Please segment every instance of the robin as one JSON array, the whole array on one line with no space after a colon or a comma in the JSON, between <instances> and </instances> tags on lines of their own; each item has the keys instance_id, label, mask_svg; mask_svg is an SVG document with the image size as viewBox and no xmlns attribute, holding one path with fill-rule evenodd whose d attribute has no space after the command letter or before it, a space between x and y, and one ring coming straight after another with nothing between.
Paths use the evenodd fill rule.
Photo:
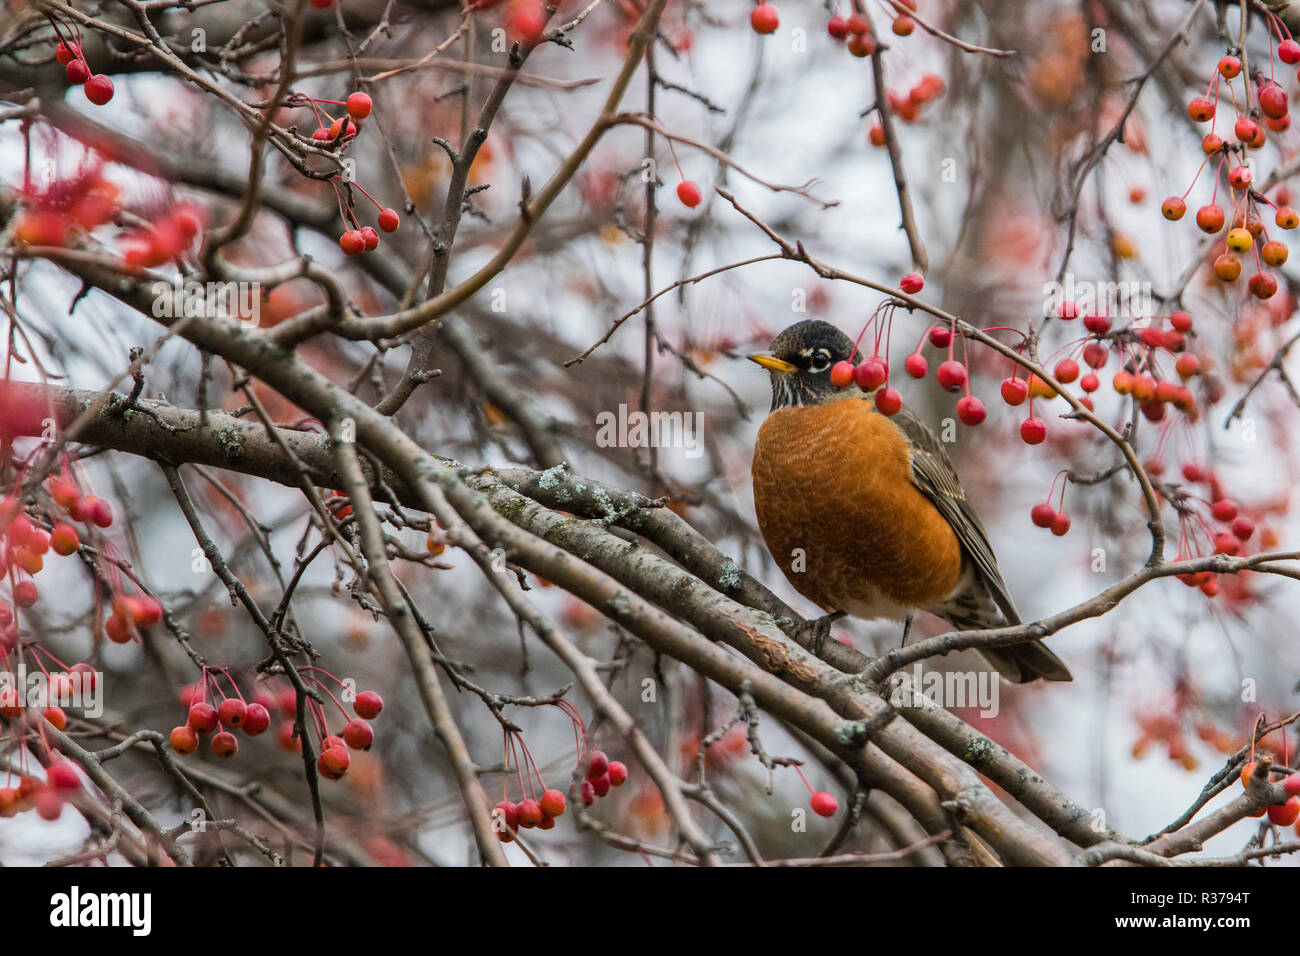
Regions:
<instances>
[{"instance_id":1,"label":"robin","mask_svg":"<svg viewBox=\"0 0 1300 956\"><path fill-rule=\"evenodd\" d=\"M890 417L876 411L874 393L853 384L839 389L829 380L831 367L854 356L854 342L826 321L806 320L790 326L773 341L770 353L748 356L771 373L772 407L758 434L752 467L755 504L761 533L771 554L796 590L828 613L813 624L815 639L824 639L831 622L846 614L867 620L883 618L904 621L904 641L916 610L929 611L960 629L978 629L1020 623L985 531L939 439L905 407ZM980 651L1005 679L1018 683L1036 680L1071 681L1066 664L1038 641Z\"/></svg>"}]
</instances>

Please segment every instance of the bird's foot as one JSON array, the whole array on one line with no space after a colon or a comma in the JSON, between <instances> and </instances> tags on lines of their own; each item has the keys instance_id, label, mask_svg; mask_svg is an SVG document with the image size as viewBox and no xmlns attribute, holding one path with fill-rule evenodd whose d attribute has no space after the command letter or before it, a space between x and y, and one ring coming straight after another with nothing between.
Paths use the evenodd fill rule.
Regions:
<instances>
[{"instance_id":1,"label":"bird's foot","mask_svg":"<svg viewBox=\"0 0 1300 956\"><path fill-rule=\"evenodd\" d=\"M818 618L806 621L797 627L795 634L796 641L805 647L816 656L821 656L824 644L829 635L831 626L834 622L845 616L845 611L835 611Z\"/></svg>"}]
</instances>

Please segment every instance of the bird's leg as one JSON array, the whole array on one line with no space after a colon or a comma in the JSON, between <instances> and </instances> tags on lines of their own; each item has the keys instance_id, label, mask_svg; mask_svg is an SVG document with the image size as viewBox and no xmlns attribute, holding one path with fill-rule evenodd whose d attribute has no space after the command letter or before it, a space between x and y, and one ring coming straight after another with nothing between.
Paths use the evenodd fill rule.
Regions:
<instances>
[{"instance_id":1,"label":"bird's leg","mask_svg":"<svg viewBox=\"0 0 1300 956\"><path fill-rule=\"evenodd\" d=\"M906 642L909 634L913 619L913 615L909 614L905 619L903 631L902 640L900 644L900 648L906 645Z\"/></svg>"},{"instance_id":2,"label":"bird's leg","mask_svg":"<svg viewBox=\"0 0 1300 956\"><path fill-rule=\"evenodd\" d=\"M797 642L805 646L816 656L820 656L824 643L830 632L830 628L833 623L846 615L845 611L835 611L815 619L807 621L797 627L795 635Z\"/></svg>"}]
</instances>

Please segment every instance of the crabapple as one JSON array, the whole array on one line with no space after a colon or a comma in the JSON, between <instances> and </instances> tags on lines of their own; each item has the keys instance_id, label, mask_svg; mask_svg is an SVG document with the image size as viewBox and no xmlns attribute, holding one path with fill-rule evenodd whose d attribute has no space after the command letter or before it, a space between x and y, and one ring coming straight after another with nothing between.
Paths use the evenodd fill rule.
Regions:
<instances>
[{"instance_id":1,"label":"crabapple","mask_svg":"<svg viewBox=\"0 0 1300 956\"><path fill-rule=\"evenodd\" d=\"M838 810L838 802L835 797L827 792L821 791L813 794L810 801L810 805L813 812L822 817L832 817Z\"/></svg>"},{"instance_id":2,"label":"crabapple","mask_svg":"<svg viewBox=\"0 0 1300 956\"><path fill-rule=\"evenodd\" d=\"M765 2L760 2L751 13L750 22L755 32L764 35L772 34L779 28L779 16L777 10L772 4Z\"/></svg>"},{"instance_id":3,"label":"crabapple","mask_svg":"<svg viewBox=\"0 0 1300 956\"><path fill-rule=\"evenodd\" d=\"M373 720L378 716L384 706L381 696L375 691L363 691L357 695L353 703L353 709L356 715L367 720Z\"/></svg>"}]
</instances>

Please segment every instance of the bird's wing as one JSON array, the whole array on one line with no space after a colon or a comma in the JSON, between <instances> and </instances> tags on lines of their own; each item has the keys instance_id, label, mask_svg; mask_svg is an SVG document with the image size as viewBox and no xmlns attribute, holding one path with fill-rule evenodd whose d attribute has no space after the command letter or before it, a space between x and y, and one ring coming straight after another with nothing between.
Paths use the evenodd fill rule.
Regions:
<instances>
[{"instance_id":1,"label":"bird's wing","mask_svg":"<svg viewBox=\"0 0 1300 956\"><path fill-rule=\"evenodd\" d=\"M986 532L978 515L967 498L956 472L942 443L924 423L904 407L892 418L908 439L912 449L911 470L913 482L937 508L956 533L960 546L972 563L980 581L1009 624L1020 623L1020 618L1002 577Z\"/></svg>"}]
</instances>

